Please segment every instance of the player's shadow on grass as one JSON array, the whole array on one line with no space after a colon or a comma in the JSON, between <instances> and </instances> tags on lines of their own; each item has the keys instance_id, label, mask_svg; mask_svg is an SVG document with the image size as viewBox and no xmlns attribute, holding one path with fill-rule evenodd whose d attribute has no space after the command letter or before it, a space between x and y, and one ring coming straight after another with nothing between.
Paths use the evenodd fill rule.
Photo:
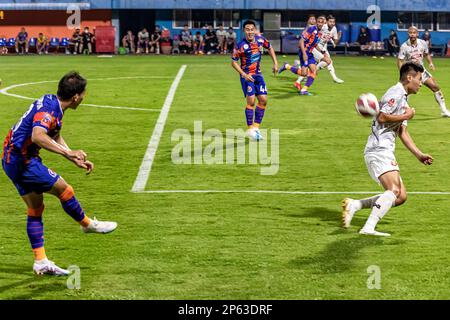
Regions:
<instances>
[{"instance_id":1,"label":"player's shadow on grass","mask_svg":"<svg viewBox=\"0 0 450 320\"><path fill-rule=\"evenodd\" d=\"M21 300L40 298L40 296L44 296L48 293L54 293L59 291L68 290L66 283L67 277L55 277L47 276L39 277L33 274L33 272L29 266L7 264L3 264L0 268L0 274L11 274L16 277L19 275L21 277L26 276L25 279L17 281L4 285L0 285L0 296L8 295L8 299ZM21 293L17 295L9 295L9 291L14 292L20 291ZM0 283L2 282L2 278L0 278ZM8 277L8 279L12 277Z\"/></svg>"},{"instance_id":2,"label":"player's shadow on grass","mask_svg":"<svg viewBox=\"0 0 450 320\"><path fill-rule=\"evenodd\" d=\"M356 215L352 221L352 225L359 226L348 230L342 228L341 215L340 210L332 210L322 207L307 209L307 213L296 215L298 217L304 219L316 218L324 222L331 227L336 229L328 235L337 235L343 238L327 244L325 248L315 256L311 256L299 257L290 261L290 265L296 268L303 269L311 269L321 273L340 273L347 272L353 266L359 255L360 251L368 247L382 245L386 240L378 237L363 236L356 233L360 225L363 225L367 216L357 217ZM350 232L355 234L351 237L348 236Z\"/></svg>"}]
</instances>

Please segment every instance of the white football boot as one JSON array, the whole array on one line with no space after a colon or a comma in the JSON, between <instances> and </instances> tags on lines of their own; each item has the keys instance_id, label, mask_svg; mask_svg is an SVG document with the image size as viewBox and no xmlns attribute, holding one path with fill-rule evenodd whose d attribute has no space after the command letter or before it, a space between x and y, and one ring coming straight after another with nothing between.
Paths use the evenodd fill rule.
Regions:
<instances>
[{"instance_id":1,"label":"white football boot","mask_svg":"<svg viewBox=\"0 0 450 320\"><path fill-rule=\"evenodd\" d=\"M335 78L334 81L334 82L339 84L344 83L344 80L343 80L339 78Z\"/></svg>"},{"instance_id":2,"label":"white football boot","mask_svg":"<svg viewBox=\"0 0 450 320\"><path fill-rule=\"evenodd\" d=\"M259 129L257 128L251 128L247 130L247 135L251 140L258 141L263 140L263 138L261 134Z\"/></svg>"},{"instance_id":3,"label":"white football boot","mask_svg":"<svg viewBox=\"0 0 450 320\"><path fill-rule=\"evenodd\" d=\"M49 260L46 257L46 259L39 261L35 261L33 266L33 270L35 274L40 275L48 274L49 275L60 276L64 276L69 275L69 271L56 266L54 262Z\"/></svg>"},{"instance_id":4,"label":"white football boot","mask_svg":"<svg viewBox=\"0 0 450 320\"><path fill-rule=\"evenodd\" d=\"M87 227L80 226L82 231L85 233L100 233L104 234L109 233L113 231L117 228L117 224L116 222L98 221L94 216L94 218Z\"/></svg>"},{"instance_id":5,"label":"white football boot","mask_svg":"<svg viewBox=\"0 0 450 320\"><path fill-rule=\"evenodd\" d=\"M441 116L446 118L450 118L450 111L448 110L443 111L445 112L441 112Z\"/></svg>"},{"instance_id":6,"label":"white football boot","mask_svg":"<svg viewBox=\"0 0 450 320\"><path fill-rule=\"evenodd\" d=\"M344 228L348 228L350 227L351 221L354 215L357 211L354 205L354 200L350 198L345 198L342 202L342 219Z\"/></svg>"},{"instance_id":7,"label":"white football boot","mask_svg":"<svg viewBox=\"0 0 450 320\"><path fill-rule=\"evenodd\" d=\"M379 232L375 230L369 230L361 229L358 234L365 235L379 236L388 237L392 235L388 233Z\"/></svg>"}]
</instances>

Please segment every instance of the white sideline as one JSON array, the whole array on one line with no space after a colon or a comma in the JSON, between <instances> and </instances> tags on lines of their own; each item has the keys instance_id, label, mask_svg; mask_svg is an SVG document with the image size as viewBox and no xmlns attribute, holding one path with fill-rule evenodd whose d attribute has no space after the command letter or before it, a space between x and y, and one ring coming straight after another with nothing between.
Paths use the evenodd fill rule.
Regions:
<instances>
[{"instance_id":1,"label":"white sideline","mask_svg":"<svg viewBox=\"0 0 450 320\"><path fill-rule=\"evenodd\" d=\"M34 98L20 95L11 93L8 91L15 88L22 87L32 85L48 83L55 83L59 80L50 80L48 81L44 81L25 83L12 85L2 89L0 89L0 94L21 99L34 101L38 98ZM128 107L118 106L98 105L92 104L81 104L82 106L86 106L98 108L116 109L129 110L143 111L154 112L160 112L160 109L149 109ZM137 76L133 77L122 77L104 78L88 79L88 81L99 81L114 80L137 79L159 79L170 78L172 77L160 76Z\"/></svg>"},{"instance_id":2,"label":"white sideline","mask_svg":"<svg viewBox=\"0 0 450 320\"><path fill-rule=\"evenodd\" d=\"M177 75L172 84L163 106L161 110L160 114L155 126L142 162L136 179L131 191L134 192L143 192L147 183L152 167L154 159L164 128L177 88L186 69L186 65L182 65Z\"/></svg>"},{"instance_id":3,"label":"white sideline","mask_svg":"<svg viewBox=\"0 0 450 320\"><path fill-rule=\"evenodd\" d=\"M300 195L347 195L370 194L378 194L382 191L315 191L294 191L272 190L141 190L139 191L132 191L138 193L155 193L160 194L169 193L244 193L267 194L277 194ZM450 192L408 192L408 194L423 195L450 195Z\"/></svg>"}]
</instances>

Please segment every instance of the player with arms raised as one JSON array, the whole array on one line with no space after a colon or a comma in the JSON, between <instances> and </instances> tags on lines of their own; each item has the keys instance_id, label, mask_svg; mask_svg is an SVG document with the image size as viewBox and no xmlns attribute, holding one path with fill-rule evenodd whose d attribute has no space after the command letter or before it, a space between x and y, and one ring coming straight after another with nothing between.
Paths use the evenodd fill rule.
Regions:
<instances>
[{"instance_id":1,"label":"player with arms raised","mask_svg":"<svg viewBox=\"0 0 450 320\"><path fill-rule=\"evenodd\" d=\"M422 85L421 81L424 69L421 65L411 62L406 62L400 69L400 82L388 90L382 98L380 105L380 112L373 121L371 134L368 139L364 153L365 160L370 176L384 188L385 192L369 198L358 200L347 198L342 201L344 227L348 228L355 213L362 209L372 209L371 214L359 234L381 236L390 236L390 234L379 232L375 230L377 224L393 206L403 205L407 198L406 189L400 176L399 169L394 153L397 135L409 151L422 163L426 165L432 165L433 157L424 153L416 146L407 129L407 120L412 119L415 112L408 104L407 98L411 94L416 94Z\"/></svg>"},{"instance_id":2,"label":"player with arms raised","mask_svg":"<svg viewBox=\"0 0 450 320\"><path fill-rule=\"evenodd\" d=\"M39 150L42 148L61 155L89 173L93 170L94 166L87 158L87 154L81 150L71 150L61 135L62 118L67 109L76 109L85 96L87 81L76 72L71 72L64 76L59 83L57 95L48 94L33 103L16 125L11 129L4 143L2 158L2 167L15 186L28 208L27 231L35 259L33 270L36 274L66 275L70 272L57 266L53 262L48 260L44 248L44 234L42 216L44 209L43 193L49 193L59 198L64 211L80 224L82 231L98 233L110 233L118 226L116 222L102 222L88 218L75 196L73 188L62 178L56 173L46 167L39 156Z\"/></svg>"},{"instance_id":3,"label":"player with arms raised","mask_svg":"<svg viewBox=\"0 0 450 320\"><path fill-rule=\"evenodd\" d=\"M245 37L234 48L232 56L232 67L240 74L240 78L242 89L247 101L245 112L248 129L247 134L251 139L258 140L263 139L259 130L267 105L267 91L266 84L260 69L260 65L263 49L267 49L273 61L273 72L277 72L278 66L275 52L269 41L262 36L256 35L256 22L249 20L244 22L243 26ZM255 111L255 94L258 101ZM240 59L240 65L237 63Z\"/></svg>"},{"instance_id":4,"label":"player with arms raised","mask_svg":"<svg viewBox=\"0 0 450 320\"><path fill-rule=\"evenodd\" d=\"M430 69L434 71L435 69L432 59L429 53L428 44L423 40L418 38L418 30L415 26L411 26L408 30L409 39L401 45L397 62L399 69L400 69L404 62L414 62L423 66L423 59L426 58ZM434 94L436 100L440 107L442 117L450 117L450 111L447 109L442 91L430 73L426 70L424 70L422 81Z\"/></svg>"}]
</instances>

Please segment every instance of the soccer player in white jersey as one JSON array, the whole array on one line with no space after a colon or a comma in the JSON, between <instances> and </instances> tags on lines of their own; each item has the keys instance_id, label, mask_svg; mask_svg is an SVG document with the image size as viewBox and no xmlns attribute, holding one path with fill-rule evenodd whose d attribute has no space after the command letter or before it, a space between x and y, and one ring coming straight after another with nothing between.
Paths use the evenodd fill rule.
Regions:
<instances>
[{"instance_id":1,"label":"soccer player in white jersey","mask_svg":"<svg viewBox=\"0 0 450 320\"><path fill-rule=\"evenodd\" d=\"M433 157L424 153L416 146L407 129L407 120L412 119L416 111L408 105L408 96L418 92L422 84L423 66L412 62L406 62L400 69L400 82L389 89L381 99L379 115L373 119L372 132L368 139L364 153L365 160L370 176L384 188L385 192L369 198L358 200L347 198L342 201L343 211L342 215L344 227L348 228L355 213L362 209L372 209L370 216L364 226L359 233L365 235L390 236L390 234L376 231L375 228L377 224L393 206L398 206L404 203L407 198L406 189L400 176L399 169L394 153L397 135L409 151L422 163L426 165L432 165Z\"/></svg>"},{"instance_id":2,"label":"soccer player in white jersey","mask_svg":"<svg viewBox=\"0 0 450 320\"><path fill-rule=\"evenodd\" d=\"M327 23L322 27L320 41L313 53L315 57L316 61L319 61L318 65L318 69L320 70L326 67L330 73L335 83L343 83L344 81L340 79L336 76L335 70L327 46L328 42L332 43L334 48L339 42L342 34L340 31L338 34L336 27L336 21L334 16L330 15L327 18Z\"/></svg>"},{"instance_id":3,"label":"soccer player in white jersey","mask_svg":"<svg viewBox=\"0 0 450 320\"><path fill-rule=\"evenodd\" d=\"M408 30L409 39L401 45L397 62L399 69L404 62L412 61L422 65L423 67L423 59L426 58L430 69L434 71L435 68L426 42L418 37L418 29L412 25ZM430 73L425 69L423 74L422 81L434 94L436 100L440 107L442 117L450 117L450 111L447 109L442 91Z\"/></svg>"}]
</instances>

